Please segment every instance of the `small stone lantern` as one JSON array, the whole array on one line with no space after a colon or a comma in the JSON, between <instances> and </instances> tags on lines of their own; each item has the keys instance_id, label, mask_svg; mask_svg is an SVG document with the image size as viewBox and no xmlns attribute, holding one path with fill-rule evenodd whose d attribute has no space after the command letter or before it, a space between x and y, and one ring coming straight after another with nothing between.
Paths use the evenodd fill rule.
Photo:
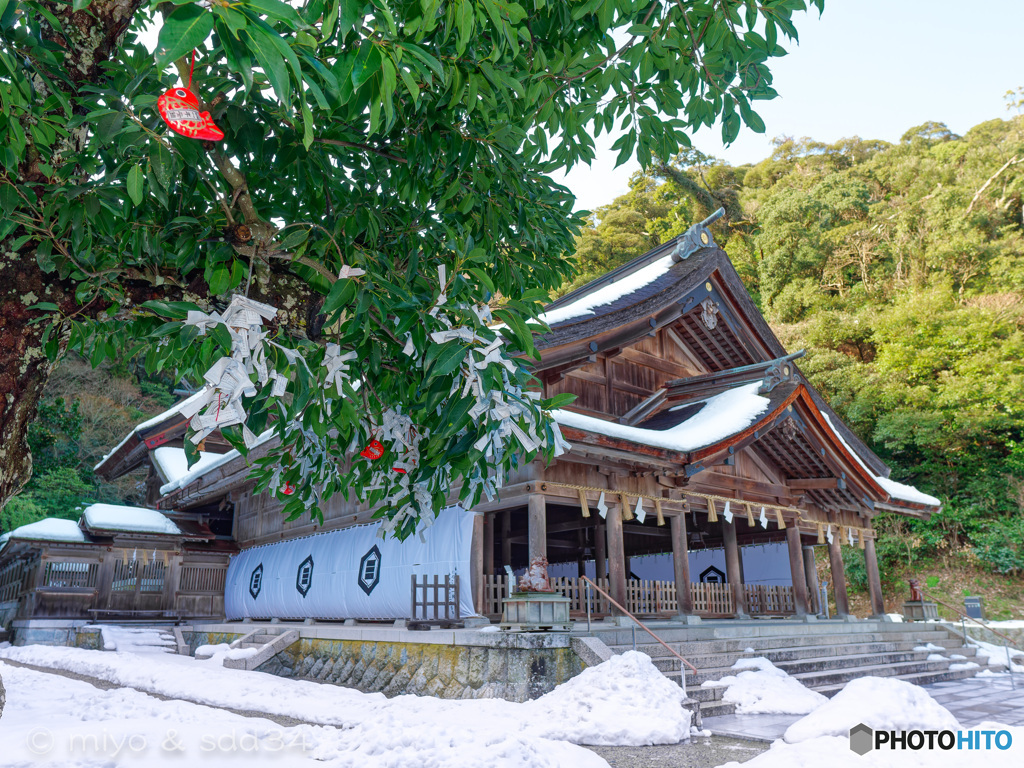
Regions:
<instances>
[{"instance_id":1,"label":"small stone lantern","mask_svg":"<svg viewBox=\"0 0 1024 768\"><path fill-rule=\"evenodd\" d=\"M522 631L571 631L571 624L569 617L569 599L558 594L551 588L547 572L548 561L541 556L530 561L530 566L520 579L516 591L511 593L510 597L503 599L503 614L500 626L501 630Z\"/></svg>"}]
</instances>

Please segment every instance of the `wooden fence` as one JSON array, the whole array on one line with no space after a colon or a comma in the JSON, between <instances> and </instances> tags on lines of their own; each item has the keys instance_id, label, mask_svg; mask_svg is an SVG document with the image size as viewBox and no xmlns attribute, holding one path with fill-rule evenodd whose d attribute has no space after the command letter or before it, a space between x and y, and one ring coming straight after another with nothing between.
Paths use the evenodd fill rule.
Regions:
<instances>
[{"instance_id":1,"label":"wooden fence","mask_svg":"<svg viewBox=\"0 0 1024 768\"><path fill-rule=\"evenodd\" d=\"M632 614L643 615L678 614L678 598L674 581L644 580L631 579L627 581L626 607ZM694 582L690 586L695 614L708 617L731 617L735 612L732 588L730 584ZM793 590L788 586L745 585L749 614L754 615L786 615L794 613ZM586 588L577 577L559 577L550 579L553 589L570 599L570 613L586 614ZM501 599L508 596L508 577L504 575L486 575L484 589L484 614L501 614ZM598 615L609 613L609 606L606 599L591 590L591 614ZM609 579L597 579L598 585L608 591Z\"/></svg>"}]
</instances>

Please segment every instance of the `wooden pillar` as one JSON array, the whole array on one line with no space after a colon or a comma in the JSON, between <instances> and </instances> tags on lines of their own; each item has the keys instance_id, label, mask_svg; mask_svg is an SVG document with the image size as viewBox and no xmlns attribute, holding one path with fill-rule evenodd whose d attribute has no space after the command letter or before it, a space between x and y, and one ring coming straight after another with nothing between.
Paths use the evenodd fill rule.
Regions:
<instances>
[{"instance_id":1,"label":"wooden pillar","mask_svg":"<svg viewBox=\"0 0 1024 768\"><path fill-rule=\"evenodd\" d=\"M511 510L505 510L501 512L501 528L502 566L512 566L511 541Z\"/></svg>"},{"instance_id":2,"label":"wooden pillar","mask_svg":"<svg viewBox=\"0 0 1024 768\"><path fill-rule=\"evenodd\" d=\"M595 579L601 579L606 578L608 574L606 558L606 526L603 521L599 521L595 526Z\"/></svg>"},{"instance_id":3,"label":"wooden pillar","mask_svg":"<svg viewBox=\"0 0 1024 768\"><path fill-rule=\"evenodd\" d=\"M94 603L91 607L101 609L108 607L114 573L115 561L121 557L118 550L107 550L101 555L97 578L97 593ZM177 590L177 583L173 589Z\"/></svg>"},{"instance_id":4,"label":"wooden pillar","mask_svg":"<svg viewBox=\"0 0 1024 768\"><path fill-rule=\"evenodd\" d=\"M532 561L536 557L547 557L546 536L546 500L544 496L539 494L531 494L528 501L528 560Z\"/></svg>"},{"instance_id":5,"label":"wooden pillar","mask_svg":"<svg viewBox=\"0 0 1024 768\"><path fill-rule=\"evenodd\" d=\"M747 610L745 588L742 578L741 556L738 545L735 526L722 519L721 523L726 565L726 575L728 583L732 586L732 590L734 601L734 612L736 617L747 617Z\"/></svg>"},{"instance_id":6,"label":"wooden pillar","mask_svg":"<svg viewBox=\"0 0 1024 768\"><path fill-rule=\"evenodd\" d=\"M844 617L849 615L849 603L845 573L845 569L841 554L841 544L839 535L834 535L832 541L829 545L829 554L832 580L835 599L837 616Z\"/></svg>"},{"instance_id":7,"label":"wooden pillar","mask_svg":"<svg viewBox=\"0 0 1024 768\"><path fill-rule=\"evenodd\" d=\"M692 595L690 584L690 577L686 524L684 515L675 515L669 518L672 547L675 583L677 592L678 606L678 614L683 615L691 615L693 611Z\"/></svg>"},{"instance_id":8,"label":"wooden pillar","mask_svg":"<svg viewBox=\"0 0 1024 768\"><path fill-rule=\"evenodd\" d=\"M609 592L613 598L622 605L626 606L626 580L623 523L618 505L614 505L608 512L607 519L607 541L609 573Z\"/></svg>"},{"instance_id":9,"label":"wooden pillar","mask_svg":"<svg viewBox=\"0 0 1024 768\"><path fill-rule=\"evenodd\" d=\"M169 610L177 609L177 595L180 586L183 557L179 550L168 552L168 563L164 573L163 608ZM110 575L112 579L113 573L113 559L111 552L103 559L111 561ZM96 607L106 607L105 604L100 604ZM179 541L178 546L182 546Z\"/></svg>"},{"instance_id":10,"label":"wooden pillar","mask_svg":"<svg viewBox=\"0 0 1024 768\"><path fill-rule=\"evenodd\" d=\"M483 517L483 571L485 575L495 575L495 570L494 554L495 550L495 515L486 513Z\"/></svg>"},{"instance_id":11,"label":"wooden pillar","mask_svg":"<svg viewBox=\"0 0 1024 768\"><path fill-rule=\"evenodd\" d=\"M478 513L473 519L470 567L472 583L472 595L473 605L476 613L482 615L486 612L484 604L484 584L483 580L484 572L483 564L484 560L484 516Z\"/></svg>"},{"instance_id":12,"label":"wooden pillar","mask_svg":"<svg viewBox=\"0 0 1024 768\"><path fill-rule=\"evenodd\" d=\"M791 576L794 593L794 602L795 612L798 617L807 615L808 610L807 605L807 585L803 562L800 532L797 521L789 522L786 532L791 572Z\"/></svg>"},{"instance_id":13,"label":"wooden pillar","mask_svg":"<svg viewBox=\"0 0 1024 768\"><path fill-rule=\"evenodd\" d=\"M808 592L808 611L814 614L823 613L819 605L820 599L820 594L819 583L817 575L814 547L810 546L803 546L802 550L805 575Z\"/></svg>"},{"instance_id":14,"label":"wooden pillar","mask_svg":"<svg viewBox=\"0 0 1024 768\"><path fill-rule=\"evenodd\" d=\"M885 616L885 608L875 547L874 538L866 538L864 552L868 584L872 609L872 619Z\"/></svg>"}]
</instances>

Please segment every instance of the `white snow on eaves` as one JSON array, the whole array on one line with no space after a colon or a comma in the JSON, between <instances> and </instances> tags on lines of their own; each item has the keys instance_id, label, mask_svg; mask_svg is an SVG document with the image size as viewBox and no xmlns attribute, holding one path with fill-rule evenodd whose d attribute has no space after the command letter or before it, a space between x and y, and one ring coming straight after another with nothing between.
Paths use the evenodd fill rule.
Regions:
<instances>
[{"instance_id":1,"label":"white snow on eaves","mask_svg":"<svg viewBox=\"0 0 1024 768\"><path fill-rule=\"evenodd\" d=\"M182 477L190 471L187 461L187 457L184 448L161 446L152 451L151 456L154 466L166 483L174 482ZM200 469L208 466L219 458L220 454L208 452L200 452L198 462L191 469Z\"/></svg>"},{"instance_id":2,"label":"white snow on eaves","mask_svg":"<svg viewBox=\"0 0 1024 768\"><path fill-rule=\"evenodd\" d=\"M703 408L692 417L669 429L659 430L628 426L561 409L552 412L558 424L654 447L683 452L695 450L718 442L749 427L768 407L770 399L756 394L761 382L754 382L719 394L707 399Z\"/></svg>"},{"instance_id":3,"label":"white snow on eaves","mask_svg":"<svg viewBox=\"0 0 1024 768\"><path fill-rule=\"evenodd\" d=\"M674 263L671 255L660 259L597 290L573 302L541 314L538 318L550 325L593 314L595 308L607 305L654 282L667 273Z\"/></svg>"},{"instance_id":4,"label":"white snow on eaves","mask_svg":"<svg viewBox=\"0 0 1024 768\"><path fill-rule=\"evenodd\" d=\"M238 450L234 449L226 453L215 456L207 462L203 458L183 475L161 486L160 495L165 496L190 484L209 472L236 459L241 455ZM268 441L275 434L273 429L266 429L257 439L254 448Z\"/></svg>"},{"instance_id":5,"label":"white snow on eaves","mask_svg":"<svg viewBox=\"0 0 1024 768\"><path fill-rule=\"evenodd\" d=\"M177 525L159 511L146 508L104 504L94 504L84 509L83 518L87 527L92 529L175 535L182 533Z\"/></svg>"},{"instance_id":6,"label":"white snow on eaves","mask_svg":"<svg viewBox=\"0 0 1024 768\"><path fill-rule=\"evenodd\" d=\"M88 539L76 521L56 518L47 518L42 520L22 526L0 537L0 546L12 539L38 540L81 543L86 543Z\"/></svg>"},{"instance_id":7,"label":"white snow on eaves","mask_svg":"<svg viewBox=\"0 0 1024 768\"><path fill-rule=\"evenodd\" d=\"M892 497L905 501L932 506L941 506L941 500L924 493L909 485L904 484L876 475L861 458L854 448L850 445L836 428L828 414L823 412L822 414L836 436L842 444L873 479Z\"/></svg>"},{"instance_id":8,"label":"white snow on eaves","mask_svg":"<svg viewBox=\"0 0 1024 768\"><path fill-rule=\"evenodd\" d=\"M170 417L180 412L186 405L191 403L199 398L203 394L204 390L203 389L165 411L138 424L112 449L94 466L94 471L98 469L108 458L119 450L134 435L160 423Z\"/></svg>"}]
</instances>

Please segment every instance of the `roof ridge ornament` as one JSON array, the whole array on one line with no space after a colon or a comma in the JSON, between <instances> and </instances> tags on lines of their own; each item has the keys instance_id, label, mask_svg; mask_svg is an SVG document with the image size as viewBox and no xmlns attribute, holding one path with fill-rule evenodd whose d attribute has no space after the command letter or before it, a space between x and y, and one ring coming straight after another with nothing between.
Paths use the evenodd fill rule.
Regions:
<instances>
[{"instance_id":1,"label":"roof ridge ornament","mask_svg":"<svg viewBox=\"0 0 1024 768\"><path fill-rule=\"evenodd\" d=\"M708 226L725 216L725 208L721 207L704 220L691 226L685 233L677 238L677 246L671 257L675 263L686 259L697 250L708 247L718 247Z\"/></svg>"}]
</instances>

